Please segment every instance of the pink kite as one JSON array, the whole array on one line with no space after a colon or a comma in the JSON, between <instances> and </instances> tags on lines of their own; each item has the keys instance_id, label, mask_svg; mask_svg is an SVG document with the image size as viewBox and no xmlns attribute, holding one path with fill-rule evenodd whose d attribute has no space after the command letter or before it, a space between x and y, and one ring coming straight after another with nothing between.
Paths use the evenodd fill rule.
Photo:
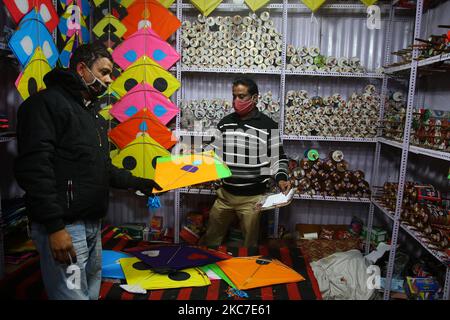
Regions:
<instances>
[{"instance_id":1,"label":"pink kite","mask_svg":"<svg viewBox=\"0 0 450 320\"><path fill-rule=\"evenodd\" d=\"M160 36L149 27L144 27L133 34L115 48L112 55L115 62L124 70L142 56L145 55L151 58L162 67L167 70L175 64L180 58L178 52L165 41L160 38Z\"/></svg>"},{"instance_id":2,"label":"pink kite","mask_svg":"<svg viewBox=\"0 0 450 320\"><path fill-rule=\"evenodd\" d=\"M160 92L148 84L143 82L136 85L117 102L113 106L110 111L111 116L112 115L121 122L126 120L137 113L139 111L146 108L154 114L162 124L166 125L179 111L179 108Z\"/></svg>"}]
</instances>

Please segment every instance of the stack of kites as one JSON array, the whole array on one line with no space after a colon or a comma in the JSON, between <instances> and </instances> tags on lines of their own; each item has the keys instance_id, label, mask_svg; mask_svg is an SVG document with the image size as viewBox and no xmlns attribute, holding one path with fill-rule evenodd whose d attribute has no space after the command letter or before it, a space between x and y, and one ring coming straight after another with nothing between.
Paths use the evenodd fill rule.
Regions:
<instances>
[{"instance_id":1,"label":"stack of kites","mask_svg":"<svg viewBox=\"0 0 450 320\"><path fill-rule=\"evenodd\" d=\"M149 290L189 287L198 287L211 285L211 279L226 281L232 289L245 290L278 284L299 282L305 280L302 276L292 269L275 259L261 256L242 257L234 258L224 253L214 250L201 247L182 245L151 245L144 248L136 248L128 249L126 253L104 250L103 255L102 277L126 280L127 284L121 288L133 292L145 292Z\"/></svg>"},{"instance_id":2,"label":"stack of kites","mask_svg":"<svg viewBox=\"0 0 450 320\"><path fill-rule=\"evenodd\" d=\"M112 53L113 59L121 73L117 76L106 94L99 101L104 108L99 112L105 119L120 122L109 133L109 138L117 148L111 154L112 162L115 166L129 170L136 176L153 180L155 172L156 158L170 155L169 151L178 141L166 125L177 115L179 109L169 98L180 88L180 83L168 70L180 59L180 55L166 41L182 24L167 8L155 0L120 1L116 0L95 0L94 16L98 20L93 29L95 36L107 46Z\"/></svg>"},{"instance_id":3,"label":"stack of kites","mask_svg":"<svg viewBox=\"0 0 450 320\"><path fill-rule=\"evenodd\" d=\"M12 19L17 25L17 29L12 35L8 43L9 46L23 68L15 83L18 90L22 98L25 99L31 95L45 88L43 78L56 64L58 60L59 54L51 34L55 29L58 24L59 18L53 5L51 0L3 0L4 3Z\"/></svg>"}]
</instances>

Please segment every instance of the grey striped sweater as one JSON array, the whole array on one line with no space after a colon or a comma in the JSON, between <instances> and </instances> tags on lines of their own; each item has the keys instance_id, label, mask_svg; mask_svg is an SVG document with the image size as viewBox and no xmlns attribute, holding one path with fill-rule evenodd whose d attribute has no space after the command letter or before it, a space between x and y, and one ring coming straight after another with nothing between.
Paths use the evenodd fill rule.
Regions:
<instances>
[{"instance_id":1,"label":"grey striped sweater","mask_svg":"<svg viewBox=\"0 0 450 320\"><path fill-rule=\"evenodd\" d=\"M283 149L277 123L264 114L258 111L255 115L248 119L243 120L235 113L225 116L218 124L218 130L214 140L210 145L228 166L232 172L232 176L222 180L224 189L235 195L244 195L248 196L262 194L267 192L267 183L272 176L277 182L281 180L288 180L288 161Z\"/></svg>"}]
</instances>

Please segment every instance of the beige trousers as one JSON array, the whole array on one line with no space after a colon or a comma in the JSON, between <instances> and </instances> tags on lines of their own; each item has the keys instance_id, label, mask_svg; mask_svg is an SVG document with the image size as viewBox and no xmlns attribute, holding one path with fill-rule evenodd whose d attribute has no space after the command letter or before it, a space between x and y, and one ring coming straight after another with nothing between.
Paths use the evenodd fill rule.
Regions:
<instances>
[{"instance_id":1,"label":"beige trousers","mask_svg":"<svg viewBox=\"0 0 450 320\"><path fill-rule=\"evenodd\" d=\"M217 190L217 198L213 206L210 211L206 234L205 234L200 243L209 246L217 246L221 245L236 214L240 222L241 228L244 238L244 246L247 247L257 246L259 236L260 216L261 212L256 211L255 208L256 204L261 200L262 195L250 196L236 196L221 188Z\"/></svg>"}]
</instances>

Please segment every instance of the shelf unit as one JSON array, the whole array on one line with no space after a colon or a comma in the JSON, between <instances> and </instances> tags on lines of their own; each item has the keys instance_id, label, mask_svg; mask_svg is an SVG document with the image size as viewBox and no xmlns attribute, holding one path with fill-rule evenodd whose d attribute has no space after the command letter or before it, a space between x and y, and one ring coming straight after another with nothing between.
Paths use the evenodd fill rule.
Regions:
<instances>
[{"instance_id":1,"label":"shelf unit","mask_svg":"<svg viewBox=\"0 0 450 320\"><path fill-rule=\"evenodd\" d=\"M438 62L442 62L450 60L450 53L446 53L421 60L418 60L417 67L421 67L433 64ZM385 69L385 73L390 74L394 74L398 72L405 71L406 71L410 72L412 68L412 63L408 63L402 65L390 67Z\"/></svg>"},{"instance_id":2,"label":"shelf unit","mask_svg":"<svg viewBox=\"0 0 450 320\"><path fill-rule=\"evenodd\" d=\"M450 161L450 153L448 152L425 148L413 145L409 145L409 152L416 154L419 154L438 159L447 160L445 161ZM402 149L402 143L398 141L392 140L385 138L381 137L377 139L380 143Z\"/></svg>"},{"instance_id":3,"label":"shelf unit","mask_svg":"<svg viewBox=\"0 0 450 320\"><path fill-rule=\"evenodd\" d=\"M282 27L280 32L282 36L283 46L281 55L282 59L282 66L278 69L273 68L264 70L237 68L214 68L192 67L183 66L180 61L176 66L178 80L181 80L182 75L199 73L210 74L250 74L273 75L279 77L280 89L278 97L280 102L280 119L284 119L286 84L286 79L299 76L314 77L318 79L322 77L333 78L344 78L366 79L376 81L380 81L385 79L385 75L381 73L370 72L364 73L350 73L295 71L286 69L287 61L286 53L287 49L287 24L289 12L309 12L309 10L303 3L289 3L285 0L280 3L266 5L262 10L269 9L276 9L280 13L281 10ZM375 147L377 139L375 138L333 137L309 136L282 135L280 140L293 141L323 141L341 143L357 142L358 143L369 143ZM179 236L178 232L181 213L181 207L180 194L199 194L210 195L215 193L209 190L189 189L186 188L175 191L175 241L179 242ZM335 4L325 4L320 10L337 10L357 12L365 15L367 7L361 3L339 3ZM313 197L305 195L296 195L296 199L303 200L360 203L370 204L370 199L364 199L337 197ZM178 137L211 137L211 134L207 132L190 132L180 128L180 120L178 116L175 134ZM176 11L177 16L180 21L183 21L183 12L187 11L192 14L191 10L196 10L195 7L180 0L170 7ZM238 5L226 3L218 6L216 10L222 10L222 12L232 11L235 12L240 11L248 12L249 8L245 5ZM277 237L279 218L279 209L275 209L273 234ZM389 5L381 5L382 13L387 13L393 10L393 7ZM279 127L280 132L284 132L284 121L280 121ZM177 98L177 103L181 103L181 97L178 91ZM181 30L177 30L177 40L181 37ZM177 42L177 50L182 50L178 40Z\"/></svg>"},{"instance_id":4,"label":"shelf unit","mask_svg":"<svg viewBox=\"0 0 450 320\"><path fill-rule=\"evenodd\" d=\"M449 264L450 262L448 255L437 250L430 248L426 242L421 238L421 234L415 230L410 226L401 222L400 223L400 227L405 231L440 262L443 264ZM394 221L395 219L395 212L393 212L384 207L379 201L373 199L373 204L391 220Z\"/></svg>"},{"instance_id":5,"label":"shelf unit","mask_svg":"<svg viewBox=\"0 0 450 320\"><path fill-rule=\"evenodd\" d=\"M370 198L345 197L337 197L327 196L313 195L299 194L295 194L294 197L295 200L299 200L322 201L331 201L342 202L365 203L369 203L371 202ZM188 188L181 188L179 193L186 194L211 195L216 195L216 191L208 189Z\"/></svg>"},{"instance_id":6,"label":"shelf unit","mask_svg":"<svg viewBox=\"0 0 450 320\"><path fill-rule=\"evenodd\" d=\"M401 228L426 249L433 256L446 267L446 274L443 292L443 300L450 300L450 266L449 261L436 251L430 249L418 235L416 231L412 229L407 225L400 222L400 216L402 209L403 195L405 183L408 160L408 156L410 152L447 161L450 161L450 153L410 145L410 138L412 119L419 67L450 59L450 54L441 55L418 61L419 52L419 48L414 48L412 55L412 62L404 65L396 66L385 69L386 75L383 81L382 96L386 96L387 92L388 79L403 71L407 71L404 75L409 76L408 92L406 116L403 138L401 142L390 140L382 137L382 132L380 127L376 147L375 158L372 176L376 177L380 171L381 144L388 145L401 149L401 156L395 212L387 211L373 196L372 198L369 212L368 239L372 230L372 225L375 209L376 208L387 216L393 223L391 239L391 245L393 249L390 251L386 279L384 294L384 299L389 300L391 291L391 285L397 248L399 229ZM420 36L423 13L423 0L418 0L415 12L414 40ZM391 28L395 10L391 10L389 21L385 60L385 65L389 65L390 61L390 49L392 38ZM380 119L384 119L384 101L382 101L380 113Z\"/></svg>"}]
</instances>

